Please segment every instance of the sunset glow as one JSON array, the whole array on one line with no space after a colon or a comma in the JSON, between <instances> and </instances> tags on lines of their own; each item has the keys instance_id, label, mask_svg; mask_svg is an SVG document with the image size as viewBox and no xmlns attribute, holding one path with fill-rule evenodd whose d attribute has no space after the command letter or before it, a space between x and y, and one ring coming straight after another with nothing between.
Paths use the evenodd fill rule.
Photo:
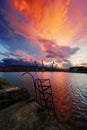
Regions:
<instances>
[{"instance_id":1,"label":"sunset glow","mask_svg":"<svg viewBox=\"0 0 87 130\"><path fill-rule=\"evenodd\" d=\"M6 59L12 58L13 54L15 58L21 60L19 59L26 60L28 63L32 58L33 62L35 60L39 62L40 62L43 58L44 62L48 63L54 61L60 67L66 67L75 66L76 64L80 65L87 66L87 36L87 16L86 14L87 10L86 5L87 7L87 1L85 0L7 0L4 4L3 0L1 0L0 3L0 44L4 49L5 51L0 50L0 57L1 63L4 59L8 58Z\"/></svg>"}]
</instances>

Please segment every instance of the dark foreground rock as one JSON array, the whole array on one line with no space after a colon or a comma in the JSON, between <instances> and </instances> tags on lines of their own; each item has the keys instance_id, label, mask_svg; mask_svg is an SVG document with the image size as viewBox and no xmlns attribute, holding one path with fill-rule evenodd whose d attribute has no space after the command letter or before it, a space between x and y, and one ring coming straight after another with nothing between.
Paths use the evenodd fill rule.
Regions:
<instances>
[{"instance_id":1,"label":"dark foreground rock","mask_svg":"<svg viewBox=\"0 0 87 130\"><path fill-rule=\"evenodd\" d=\"M0 90L0 109L6 108L7 106L11 105L20 101L22 101L26 99L30 98L30 96L28 92L25 88L17 87L8 87L8 88Z\"/></svg>"}]
</instances>

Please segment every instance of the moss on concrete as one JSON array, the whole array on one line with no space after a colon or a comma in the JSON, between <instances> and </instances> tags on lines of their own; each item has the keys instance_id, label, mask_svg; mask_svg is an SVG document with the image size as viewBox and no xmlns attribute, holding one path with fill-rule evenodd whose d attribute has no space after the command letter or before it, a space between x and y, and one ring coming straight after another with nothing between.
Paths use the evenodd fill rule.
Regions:
<instances>
[{"instance_id":1,"label":"moss on concrete","mask_svg":"<svg viewBox=\"0 0 87 130\"><path fill-rule=\"evenodd\" d=\"M1 77L0 78L0 89L3 89L3 85L10 85L10 82L5 79Z\"/></svg>"}]
</instances>

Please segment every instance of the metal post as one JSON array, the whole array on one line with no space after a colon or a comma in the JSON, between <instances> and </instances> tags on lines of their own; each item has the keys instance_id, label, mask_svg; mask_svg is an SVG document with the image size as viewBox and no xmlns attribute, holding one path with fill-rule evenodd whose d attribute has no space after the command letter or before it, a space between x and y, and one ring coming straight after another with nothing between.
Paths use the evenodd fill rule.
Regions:
<instances>
[{"instance_id":1,"label":"metal post","mask_svg":"<svg viewBox=\"0 0 87 130\"><path fill-rule=\"evenodd\" d=\"M21 75L24 76L26 74L30 75L32 77L34 85L36 97L36 103L37 101L37 92L35 80L33 76L30 72L26 72Z\"/></svg>"}]
</instances>

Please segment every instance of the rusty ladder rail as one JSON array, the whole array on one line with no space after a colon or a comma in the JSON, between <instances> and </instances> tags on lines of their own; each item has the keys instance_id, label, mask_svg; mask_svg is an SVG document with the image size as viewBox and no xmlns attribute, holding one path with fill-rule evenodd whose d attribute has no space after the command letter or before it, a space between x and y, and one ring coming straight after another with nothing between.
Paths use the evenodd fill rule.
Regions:
<instances>
[{"instance_id":1,"label":"rusty ladder rail","mask_svg":"<svg viewBox=\"0 0 87 130\"><path fill-rule=\"evenodd\" d=\"M55 107L53 99L52 90L51 86L50 79L39 79L39 78L35 80L33 76L30 72L25 72L21 75L24 76L26 74L30 75L32 78L34 85L36 98L36 102L38 102L41 106L46 108L48 111L49 115L54 115L56 117ZM38 96L39 93L39 97ZM39 100L37 99L39 98Z\"/></svg>"},{"instance_id":2,"label":"rusty ladder rail","mask_svg":"<svg viewBox=\"0 0 87 130\"><path fill-rule=\"evenodd\" d=\"M56 116L55 109L55 107L53 99L52 91L51 84L49 79L36 79L35 84L36 82L36 87L39 93L40 103L41 106L46 108L48 111L49 115L53 115ZM37 93L36 95L38 95Z\"/></svg>"}]
</instances>

